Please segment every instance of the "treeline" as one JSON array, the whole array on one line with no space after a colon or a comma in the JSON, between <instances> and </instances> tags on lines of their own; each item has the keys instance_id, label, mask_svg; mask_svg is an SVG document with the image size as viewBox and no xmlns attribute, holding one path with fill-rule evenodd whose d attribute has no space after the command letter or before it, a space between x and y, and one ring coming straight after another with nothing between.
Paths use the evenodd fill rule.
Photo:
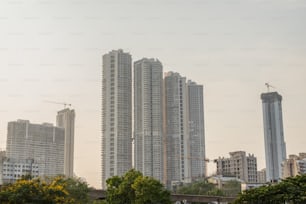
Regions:
<instances>
[{"instance_id":1,"label":"treeline","mask_svg":"<svg viewBox=\"0 0 306 204\"><path fill-rule=\"evenodd\" d=\"M306 204L306 174L301 175L294 177L290 177L283 180L280 183L263 186L245 191L241 193L235 202L235 204L246 204L244 203L253 204L264 204L268 203L275 204L280 204L284 203L291 204Z\"/></svg>"},{"instance_id":2,"label":"treeline","mask_svg":"<svg viewBox=\"0 0 306 204\"><path fill-rule=\"evenodd\" d=\"M88 194L89 188L87 183L78 178L66 178L62 176L51 178L47 178L43 180L39 178L32 179L31 177L24 177L12 184L6 184L1 187L0 194L0 203L3 204L54 204L58 203L65 204L85 204L89 202Z\"/></svg>"}]
</instances>

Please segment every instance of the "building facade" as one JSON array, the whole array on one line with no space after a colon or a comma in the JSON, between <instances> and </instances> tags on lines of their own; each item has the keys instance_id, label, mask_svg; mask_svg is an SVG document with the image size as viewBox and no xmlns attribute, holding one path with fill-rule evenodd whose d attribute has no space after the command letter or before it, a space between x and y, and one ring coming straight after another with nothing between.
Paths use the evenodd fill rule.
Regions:
<instances>
[{"instance_id":1,"label":"building facade","mask_svg":"<svg viewBox=\"0 0 306 204\"><path fill-rule=\"evenodd\" d=\"M204 108L203 89L203 85L199 85L196 83L189 80L187 84L188 90L188 106L189 128L190 150L190 170L191 180L195 180L199 178L203 178L206 176L205 143L204 117Z\"/></svg>"},{"instance_id":2,"label":"building facade","mask_svg":"<svg viewBox=\"0 0 306 204\"><path fill-rule=\"evenodd\" d=\"M156 179L163 182L163 108L163 67L161 62L157 60L144 58L134 63L134 165L135 169L141 171L146 176L154 177Z\"/></svg>"},{"instance_id":3,"label":"building facade","mask_svg":"<svg viewBox=\"0 0 306 204\"><path fill-rule=\"evenodd\" d=\"M230 157L228 158L224 158L219 157L219 158L215 160L217 167L217 173L218 175L227 176L234 176L242 180L247 183L257 183L257 158L252 154L246 155L246 152L242 151L237 151L235 152L230 152Z\"/></svg>"},{"instance_id":4,"label":"building facade","mask_svg":"<svg viewBox=\"0 0 306 204\"><path fill-rule=\"evenodd\" d=\"M102 56L103 57L102 80L102 148L101 152L102 160L102 188L106 189L106 179L115 175L122 175L132 168L132 69L131 71L132 62L131 55L120 50L114 50Z\"/></svg>"},{"instance_id":5,"label":"building facade","mask_svg":"<svg viewBox=\"0 0 306 204\"><path fill-rule=\"evenodd\" d=\"M181 76L177 73L169 72L165 75L164 81L165 107L165 115L166 153L167 164L166 171L166 183L168 187L172 187L173 183L182 182L191 182L190 167L190 151L189 146L188 113L188 101L187 97L188 95L187 90L186 78Z\"/></svg>"},{"instance_id":6,"label":"building facade","mask_svg":"<svg viewBox=\"0 0 306 204\"><path fill-rule=\"evenodd\" d=\"M266 170L266 176L267 182L275 182L279 181L282 177L282 169L281 164L286 158L286 146L284 138L283 124L282 111L282 96L275 92L269 92L261 94L263 113L264 132L265 148Z\"/></svg>"},{"instance_id":7,"label":"building facade","mask_svg":"<svg viewBox=\"0 0 306 204\"><path fill-rule=\"evenodd\" d=\"M306 153L301 153L298 155L289 155L289 159L284 160L282 163L282 178L293 177L297 176L298 175L306 174Z\"/></svg>"},{"instance_id":8,"label":"building facade","mask_svg":"<svg viewBox=\"0 0 306 204\"><path fill-rule=\"evenodd\" d=\"M265 168L257 172L257 183L261 183L262 184L267 182L266 175L266 169Z\"/></svg>"},{"instance_id":9,"label":"building facade","mask_svg":"<svg viewBox=\"0 0 306 204\"><path fill-rule=\"evenodd\" d=\"M57 126L65 129L65 138L64 159L64 175L68 177L73 177L74 159L74 137L75 111L68 108L67 108L58 112L56 119Z\"/></svg>"},{"instance_id":10,"label":"building facade","mask_svg":"<svg viewBox=\"0 0 306 204\"><path fill-rule=\"evenodd\" d=\"M24 163L24 161L33 160L33 162L39 166L38 173L39 171L39 176L54 176L59 175L64 173L64 152L65 136L65 132L64 128L56 127L51 124L47 123L41 124L32 124L27 120L18 120L8 123L7 138L7 146L6 157L10 159L10 161L15 162L19 162Z\"/></svg>"},{"instance_id":11,"label":"building facade","mask_svg":"<svg viewBox=\"0 0 306 204\"><path fill-rule=\"evenodd\" d=\"M2 167L2 179L0 182L0 184L11 183L13 183L25 176L31 176L31 178L36 178L40 176L40 171L39 173L40 166L37 162L36 164L33 159L30 159L22 161L15 161L7 158L3 160Z\"/></svg>"}]
</instances>

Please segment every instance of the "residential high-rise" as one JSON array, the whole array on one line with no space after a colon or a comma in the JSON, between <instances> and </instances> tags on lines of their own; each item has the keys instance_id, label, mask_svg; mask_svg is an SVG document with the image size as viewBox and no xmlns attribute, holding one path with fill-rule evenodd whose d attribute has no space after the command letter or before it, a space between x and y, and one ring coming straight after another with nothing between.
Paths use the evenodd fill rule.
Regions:
<instances>
[{"instance_id":1,"label":"residential high-rise","mask_svg":"<svg viewBox=\"0 0 306 204\"><path fill-rule=\"evenodd\" d=\"M146 176L154 177L156 179L163 181L163 67L161 62L157 60L144 58L134 63L134 145L134 163L135 169L141 171Z\"/></svg>"},{"instance_id":2,"label":"residential high-rise","mask_svg":"<svg viewBox=\"0 0 306 204\"><path fill-rule=\"evenodd\" d=\"M177 182L191 182L190 171L190 152L189 145L188 118L188 95L187 90L186 78L181 76L177 73L169 72L165 76L164 80L165 106L165 117L166 151L167 166L166 179L167 186L170 187Z\"/></svg>"},{"instance_id":3,"label":"residential high-rise","mask_svg":"<svg viewBox=\"0 0 306 204\"><path fill-rule=\"evenodd\" d=\"M257 183L257 158L253 155L249 154L247 157L246 152L242 151L237 151L235 152L230 152L230 158L219 158L215 160L215 161L217 165L217 173L218 175L227 176L233 176L244 181L244 182L251 183Z\"/></svg>"},{"instance_id":4,"label":"residential high-rise","mask_svg":"<svg viewBox=\"0 0 306 204\"><path fill-rule=\"evenodd\" d=\"M35 164L37 164L39 167L38 171L40 176L55 176L64 173L64 156L65 132L64 128L56 127L51 124L47 123L41 124L32 124L27 120L19 120L8 123L7 138L7 148L6 157L16 162L24 162L33 159Z\"/></svg>"},{"instance_id":5,"label":"residential high-rise","mask_svg":"<svg viewBox=\"0 0 306 204\"><path fill-rule=\"evenodd\" d=\"M165 118L164 123L166 154L165 161L166 159L166 183L169 188L179 182L184 182L186 183L205 177L206 173L205 146L204 114L203 90L203 86L191 81L186 82L186 78L179 75L179 73L169 72L165 74L164 83L164 108Z\"/></svg>"},{"instance_id":6,"label":"residential high-rise","mask_svg":"<svg viewBox=\"0 0 306 204\"><path fill-rule=\"evenodd\" d=\"M132 62L131 55L120 50L114 50L102 56L103 57L102 101L102 148L101 152L102 160L102 188L106 189L106 179L115 175L122 175L132 168L132 74L131 67Z\"/></svg>"},{"instance_id":7,"label":"residential high-rise","mask_svg":"<svg viewBox=\"0 0 306 204\"><path fill-rule=\"evenodd\" d=\"M282 171L281 164L286 158L286 147L284 139L283 123L282 112L282 96L275 92L262 93L261 95L263 110L263 115L265 146L266 170L266 178L268 182L276 182L282 178Z\"/></svg>"},{"instance_id":8,"label":"residential high-rise","mask_svg":"<svg viewBox=\"0 0 306 204\"><path fill-rule=\"evenodd\" d=\"M57 126L65 129L65 139L64 158L64 175L68 177L73 177L74 159L74 131L75 115L75 111L68 108L66 108L58 112L56 119Z\"/></svg>"},{"instance_id":9,"label":"residential high-rise","mask_svg":"<svg viewBox=\"0 0 306 204\"><path fill-rule=\"evenodd\" d=\"M189 80L187 84L188 88L188 96L189 128L190 150L190 154L191 180L201 178L206 177L205 147L205 141L204 118L204 112L203 89L203 85L199 85L196 83Z\"/></svg>"}]
</instances>

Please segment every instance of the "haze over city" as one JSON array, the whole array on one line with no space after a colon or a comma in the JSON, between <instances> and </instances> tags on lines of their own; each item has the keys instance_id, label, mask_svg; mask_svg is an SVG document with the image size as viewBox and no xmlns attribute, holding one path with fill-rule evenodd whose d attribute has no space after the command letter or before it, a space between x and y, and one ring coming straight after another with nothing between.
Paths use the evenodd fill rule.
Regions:
<instances>
[{"instance_id":1,"label":"haze over city","mask_svg":"<svg viewBox=\"0 0 306 204\"><path fill-rule=\"evenodd\" d=\"M306 1L275 0L265 1L256 0L252 1L233 0L227 1L184 1L178 0L136 1L128 0L124 1L70 0L65 1L37 0L18 1L2 0L0 4L0 90L2 94L0 104L0 147L4 150L6 145L7 123L19 119L27 119L34 123L55 122L56 113L64 106L44 102L47 100L71 103L76 112L74 170L76 175L84 178L93 186L99 188L101 184L101 111L102 55L112 50L121 48L132 55L133 62L142 58L158 58L162 63L165 71L175 71L186 77L204 85L204 102L206 149L207 158L214 159L220 156L228 156L228 152L242 150L255 155L258 160L258 170L265 167L263 126L260 94L266 91L265 83L270 82L283 97L283 110L284 132L288 155L305 151L306 113L306 38ZM211 163L208 167L208 174L214 173L215 164Z\"/></svg>"}]
</instances>

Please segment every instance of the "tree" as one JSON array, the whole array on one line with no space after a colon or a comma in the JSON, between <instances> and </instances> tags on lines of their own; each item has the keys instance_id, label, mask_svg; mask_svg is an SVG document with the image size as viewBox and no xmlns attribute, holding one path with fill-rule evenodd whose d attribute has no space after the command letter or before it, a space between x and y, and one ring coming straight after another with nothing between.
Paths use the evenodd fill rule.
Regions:
<instances>
[{"instance_id":1,"label":"tree","mask_svg":"<svg viewBox=\"0 0 306 204\"><path fill-rule=\"evenodd\" d=\"M277 184L271 184L257 188L251 189L244 192L239 195L235 202L236 204L249 203L253 204L270 203L286 203L299 204L306 203L306 174L294 177L290 177L283 180Z\"/></svg>"},{"instance_id":2,"label":"tree","mask_svg":"<svg viewBox=\"0 0 306 204\"><path fill-rule=\"evenodd\" d=\"M223 196L224 194L221 190L217 188L214 184L207 182L207 180L203 180L201 181L196 181L192 183L186 184L178 188L177 193L181 194L200 195L208 195L219 196Z\"/></svg>"},{"instance_id":3,"label":"tree","mask_svg":"<svg viewBox=\"0 0 306 204\"><path fill-rule=\"evenodd\" d=\"M135 193L135 204L166 204L171 203L170 199L170 192L164 188L164 186L158 181L150 177L145 177L139 176L132 185L132 189L134 189Z\"/></svg>"},{"instance_id":4,"label":"tree","mask_svg":"<svg viewBox=\"0 0 306 204\"><path fill-rule=\"evenodd\" d=\"M13 184L9 184L2 187L0 193L0 203L9 204L16 204L14 203L23 204L51 204L60 203L64 204L81 203L87 203L88 199L87 197L88 189L86 182L83 182L78 179L66 178L59 176L60 177L49 178L45 180L37 179L32 179L26 178L18 180Z\"/></svg>"},{"instance_id":5,"label":"tree","mask_svg":"<svg viewBox=\"0 0 306 204\"><path fill-rule=\"evenodd\" d=\"M171 203L170 198L170 192L166 190L162 184L158 181L150 177L146 177L142 175L139 171L132 169L125 174L121 177L117 176L112 177L107 180L107 196L106 203L111 204L148 204L152 203L156 204L160 203L165 204Z\"/></svg>"}]
</instances>

